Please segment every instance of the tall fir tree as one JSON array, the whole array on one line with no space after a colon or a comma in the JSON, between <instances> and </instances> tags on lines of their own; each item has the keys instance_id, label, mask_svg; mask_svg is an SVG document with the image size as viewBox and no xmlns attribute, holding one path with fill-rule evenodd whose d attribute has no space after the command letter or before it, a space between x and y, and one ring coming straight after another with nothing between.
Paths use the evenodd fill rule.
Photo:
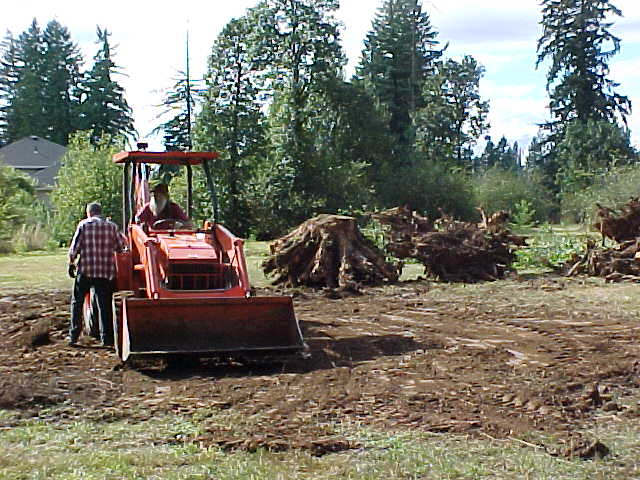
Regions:
<instances>
[{"instance_id":1,"label":"tall fir tree","mask_svg":"<svg viewBox=\"0 0 640 480\"><path fill-rule=\"evenodd\" d=\"M196 103L194 94L199 93L200 88L194 88L196 82L190 79L189 74L180 70L174 84L166 93L165 97L159 106L163 107L163 111L159 117L170 116L154 129L152 133L162 134L163 138L163 143L166 151L189 151L192 147L192 118Z\"/></svg>"},{"instance_id":2,"label":"tall fir tree","mask_svg":"<svg viewBox=\"0 0 640 480\"><path fill-rule=\"evenodd\" d=\"M7 31L6 35L0 46L0 50L2 53L0 57L0 147L8 142L8 123L10 115L10 110L16 95L16 86L19 79L17 48L16 41L10 31Z\"/></svg>"},{"instance_id":3,"label":"tall fir tree","mask_svg":"<svg viewBox=\"0 0 640 480\"><path fill-rule=\"evenodd\" d=\"M631 109L631 104L628 98L619 94L614 90L619 84L609 78L609 61L620 49L620 39L611 33L610 28L613 24L608 20L623 13L608 0L542 0L542 20L543 32L538 42L538 51L537 66L548 60L550 64L547 76L547 87L550 97L549 106L553 124L557 124L561 131L569 121L576 119L582 121L604 119L613 121L617 118L625 120Z\"/></svg>"},{"instance_id":4,"label":"tall fir tree","mask_svg":"<svg viewBox=\"0 0 640 480\"><path fill-rule=\"evenodd\" d=\"M45 73L44 90L43 94L45 99L44 110L44 116L47 123L47 139L62 145L66 145L71 134L77 130L79 126L77 119L79 111L79 91L80 67L83 61L77 45L72 42L69 31L56 20L52 20L47 25L43 33L43 40L45 51L43 68Z\"/></svg>"},{"instance_id":5,"label":"tall fir tree","mask_svg":"<svg viewBox=\"0 0 640 480\"><path fill-rule=\"evenodd\" d=\"M408 160L414 139L414 131L412 123L412 115L424 105L422 91L426 80L433 73L436 61L442 54L443 49L438 49L437 32L432 28L429 16L423 11L420 0L385 0L375 17L371 30L367 36L359 67L356 72L356 79L364 83L366 88L387 112L389 128L395 140L394 156L404 163Z\"/></svg>"},{"instance_id":6,"label":"tall fir tree","mask_svg":"<svg viewBox=\"0 0 640 480\"><path fill-rule=\"evenodd\" d=\"M113 60L113 50L109 42L110 32L106 29L102 29L98 26L96 30L97 37L98 51L94 57L94 64L91 70L86 73L81 85L82 89L80 110L81 114L81 129L90 131L92 144L98 144L102 137L114 139L111 141L118 141L119 137L135 136L132 112L124 96L124 90L113 77L118 74L118 67Z\"/></svg>"},{"instance_id":7,"label":"tall fir tree","mask_svg":"<svg viewBox=\"0 0 640 480\"><path fill-rule=\"evenodd\" d=\"M47 120L45 116L45 56L46 52L42 32L35 18L30 25L29 29L19 35L16 41L16 78L14 96L11 103L7 107L6 121L7 125L7 140L10 142L29 135L35 135L47 138L49 132Z\"/></svg>"},{"instance_id":8,"label":"tall fir tree","mask_svg":"<svg viewBox=\"0 0 640 480\"><path fill-rule=\"evenodd\" d=\"M610 0L541 0L543 32L537 47L538 54L536 67L548 61L547 88L549 95L550 121L543 125L529 158L544 174L546 183L558 194L569 185L577 185L581 182L568 182L562 177L569 176L567 160L567 145L577 145L574 138L565 143L565 136L571 127L571 135L595 131L613 136L605 144L618 144L623 135L619 134L618 122L626 123L626 118L631 112L631 101L626 97L616 92L617 83L609 77L609 60L620 51L620 39L611 33L612 18L623 14ZM601 164L597 166L589 159L578 160L576 164L587 164L596 169L606 168L610 155L601 155ZM594 123L607 122L614 128L595 127ZM576 149L575 155L585 154L584 149ZM560 145L563 145L563 155L559 155Z\"/></svg>"}]
</instances>

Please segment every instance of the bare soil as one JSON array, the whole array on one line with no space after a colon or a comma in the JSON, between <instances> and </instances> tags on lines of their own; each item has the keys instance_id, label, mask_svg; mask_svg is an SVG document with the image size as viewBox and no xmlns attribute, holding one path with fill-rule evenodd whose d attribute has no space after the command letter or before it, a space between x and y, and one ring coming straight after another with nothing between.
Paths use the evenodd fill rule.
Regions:
<instances>
[{"instance_id":1,"label":"bare soil","mask_svg":"<svg viewBox=\"0 0 640 480\"><path fill-rule=\"evenodd\" d=\"M0 408L19 410L24 417L54 411L57 419L81 416L104 421L122 418L140 422L165 412L189 415L221 409L239 421L231 427L220 423L215 415L202 418L202 432L196 440L203 444L251 450L262 446L276 451L300 447L319 454L358 446L340 431L340 424L436 432L452 432L528 439L536 432L564 438L603 419L640 419L637 395L640 384L640 315L608 298L615 286L605 286L602 282L550 277L528 280L518 279L466 288L421 282L369 289L363 295L334 299L313 291L280 291L295 295L295 307L311 357L293 359L283 365L222 364L210 361L151 369L133 369L120 365L112 352L92 345L88 339L80 349L67 346L64 340L68 323L68 292L0 293ZM48 337L43 331L43 322L49 325Z\"/></svg>"}]
</instances>

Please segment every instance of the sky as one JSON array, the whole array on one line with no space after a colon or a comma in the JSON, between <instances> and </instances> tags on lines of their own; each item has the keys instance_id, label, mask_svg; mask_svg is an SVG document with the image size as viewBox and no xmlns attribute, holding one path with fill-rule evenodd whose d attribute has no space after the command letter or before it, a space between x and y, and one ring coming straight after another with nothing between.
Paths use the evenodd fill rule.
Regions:
<instances>
[{"instance_id":1,"label":"sky","mask_svg":"<svg viewBox=\"0 0 640 480\"><path fill-rule=\"evenodd\" d=\"M192 0L184 4L183 11L175 11L176 3L163 0L115 0L93 7L85 0L22 0L3 10L0 20L0 35L9 30L16 36L28 28L34 16L42 28L54 18L67 27L85 57L85 68L89 68L98 47L95 43L97 25L112 32L111 43L115 48L115 59L123 74L116 79L125 88L127 100L132 108L140 141L149 141L151 149L161 149L160 139L149 134L158 123L164 90L172 86L178 71L185 69L185 37L189 30L191 69L193 78L201 77L206 70L207 57L214 40L228 21L243 15L247 9L256 5L259 0ZM423 11L427 12L442 44L450 43L445 56L459 60L464 55L472 55L485 67L485 74L480 85L481 96L490 102L490 135L497 140L504 134L510 142L517 141L521 147L527 146L538 129L537 125L548 118L545 82L546 68L535 69L537 40L541 33L539 0L423 0ZM617 0L613 3L623 12L624 18L617 17L611 30L622 40L621 52L610 61L611 78L620 83L617 92L629 96L637 110L629 119L633 143L640 146L640 0ZM349 61L347 71L349 77L358 61L366 35L371 29L371 23L383 0L343 0L336 16L342 23L342 44Z\"/></svg>"}]
</instances>

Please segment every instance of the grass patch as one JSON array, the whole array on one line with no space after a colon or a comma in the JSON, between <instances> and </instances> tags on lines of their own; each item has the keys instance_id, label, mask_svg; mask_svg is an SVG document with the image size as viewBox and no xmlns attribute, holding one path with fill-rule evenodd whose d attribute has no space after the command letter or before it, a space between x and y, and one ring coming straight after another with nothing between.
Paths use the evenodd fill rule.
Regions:
<instances>
[{"instance_id":1,"label":"grass patch","mask_svg":"<svg viewBox=\"0 0 640 480\"><path fill-rule=\"evenodd\" d=\"M25 288L46 289L54 289L71 288L72 281L67 275L67 249L60 249L53 251L40 251L0 256L0 289L21 289Z\"/></svg>"},{"instance_id":2,"label":"grass patch","mask_svg":"<svg viewBox=\"0 0 640 480\"><path fill-rule=\"evenodd\" d=\"M74 281L67 276L67 249L58 249L54 251L39 251L20 254L0 255L0 289L6 290L37 289L70 289ZM246 261L250 280L253 285L259 287L267 286L269 282L262 271L261 264L268 254L268 242L256 242L246 241L245 246Z\"/></svg>"},{"instance_id":3,"label":"grass patch","mask_svg":"<svg viewBox=\"0 0 640 480\"><path fill-rule=\"evenodd\" d=\"M640 445L638 429L629 426L598 430L598 436L613 452L603 460L583 460L554 457L539 448L530 447L514 439L503 440L481 439L449 435L430 435L413 432L391 433L362 429L352 425L342 426L341 431L363 445L359 449L317 457L302 451L275 453L262 450L255 452L224 452L216 448L206 448L194 442L204 422L210 421L227 423L229 419L222 412L211 412L210 416L183 417L170 414L141 423L78 421L64 425L35 420L0 432L0 479L86 480L111 478L126 479L303 479L314 480L338 478L356 480L381 479L591 479L638 478L640 467L636 453Z\"/></svg>"},{"instance_id":4,"label":"grass patch","mask_svg":"<svg viewBox=\"0 0 640 480\"><path fill-rule=\"evenodd\" d=\"M547 225L537 227L516 229L516 233L528 237L527 247L516 249L517 259L513 266L520 273L543 273L551 271L561 266L571 259L574 254L584 253L586 242L589 238L598 238L597 234L589 231L588 227L580 225Z\"/></svg>"}]
</instances>

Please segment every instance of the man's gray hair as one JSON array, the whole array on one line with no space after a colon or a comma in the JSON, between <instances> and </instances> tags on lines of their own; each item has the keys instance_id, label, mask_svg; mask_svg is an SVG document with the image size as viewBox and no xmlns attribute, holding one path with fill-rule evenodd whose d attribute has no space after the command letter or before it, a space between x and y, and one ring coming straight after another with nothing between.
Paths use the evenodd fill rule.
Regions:
<instances>
[{"instance_id":1,"label":"man's gray hair","mask_svg":"<svg viewBox=\"0 0 640 480\"><path fill-rule=\"evenodd\" d=\"M101 204L96 202L92 202L87 205L87 212L91 215L100 215L102 212L102 208Z\"/></svg>"}]
</instances>

